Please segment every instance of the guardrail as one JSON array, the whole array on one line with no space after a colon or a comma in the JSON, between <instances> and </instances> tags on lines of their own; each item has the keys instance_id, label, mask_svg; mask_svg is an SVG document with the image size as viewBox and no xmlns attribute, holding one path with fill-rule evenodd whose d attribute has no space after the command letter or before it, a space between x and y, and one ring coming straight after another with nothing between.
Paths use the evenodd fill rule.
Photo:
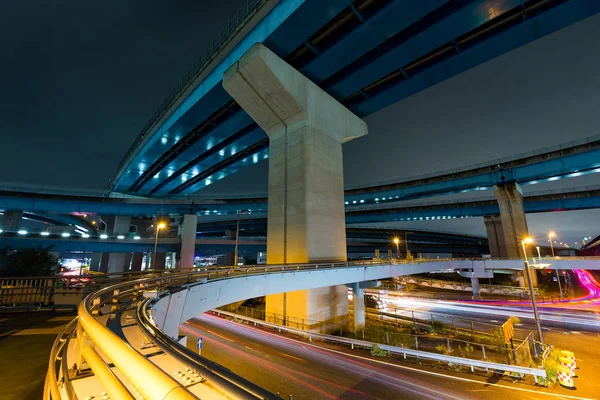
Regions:
<instances>
[{"instance_id":1,"label":"guardrail","mask_svg":"<svg viewBox=\"0 0 600 400\"><path fill-rule=\"evenodd\" d=\"M76 369L80 365L83 355L83 339L86 335L96 348L103 353L107 361L112 363L122 374L141 394L146 399L166 400L177 399L196 399L194 395L168 374L127 344L118 336L96 319L106 305L110 308L110 312L115 312L120 303L126 300L136 301L143 291L148 290L164 291L170 288L181 287L200 281L231 278L256 274L264 274L346 267L362 267L368 265L381 265L390 264L374 261L361 261L349 263L304 264L259 266L244 268L202 268L189 272L161 271L161 276L147 277L143 279L126 281L104 287L88 295L80 304L78 309L77 336L79 353ZM67 362L61 364L59 371L48 374L47 382L49 399L55 400L60 399L59 380L64 388L70 378ZM155 327L146 331L150 337L160 344L160 334ZM57 352L52 353L51 366L57 357ZM112 384L118 387L114 376Z\"/></svg>"},{"instance_id":2,"label":"guardrail","mask_svg":"<svg viewBox=\"0 0 600 400\"><path fill-rule=\"evenodd\" d=\"M106 362L112 363L131 384L147 399L195 399L192 394L168 374L123 341L121 337L111 331L95 318L105 310L115 311L125 301L137 301L143 291L150 290L173 292L211 280L230 279L246 276L270 274L293 273L299 271L312 271L340 268L361 268L371 266L424 263L434 261L424 259L383 261L375 260L310 264L264 265L242 268L201 268L186 272L172 271L161 271L160 276L153 276L142 279L121 282L101 288L88 295L80 304L78 309L77 336L79 352L77 365L80 365L83 355L83 339L85 335L105 357ZM469 366L481 368L503 368L507 371L538 376L545 376L538 370L479 361L475 360L468 360ZM423 356L429 354L430 359L448 362L460 363L465 361L458 357L440 355L384 345L387 351L408 355ZM48 375L48 392L53 400L57 400L58 383L59 379L68 380L69 376L66 362L62 362L60 372ZM145 331L155 342L160 343L160 334L156 327L151 327ZM361 345L370 345L357 340L338 338L352 344ZM437 258L435 261L446 261Z\"/></svg>"},{"instance_id":3,"label":"guardrail","mask_svg":"<svg viewBox=\"0 0 600 400\"><path fill-rule=\"evenodd\" d=\"M408 356L442 362L450 364L468 366L473 371L477 368L496 373L498 371L515 373L521 376L530 375L534 377L536 384L541 377L544 383L546 377L546 373L544 369L526 367L502 364L463 358L459 357L427 352L382 344L318 333L314 333L271 323L220 310L212 310L213 313L248 322L258 326L258 325L285 332L305 337L311 341L315 339L324 341L349 345L353 348L355 347L371 349L375 345L391 354L401 355L405 358Z\"/></svg>"},{"instance_id":4,"label":"guardrail","mask_svg":"<svg viewBox=\"0 0 600 400\"><path fill-rule=\"evenodd\" d=\"M410 276L404 276L394 279L397 281L403 283L413 283L422 286L453 290L459 290L463 291L472 290L472 285L468 282L452 281L448 281L429 278ZM487 284L480 284L480 291L482 292L486 291L490 294L505 294L507 293L519 295L529 295L529 291L528 289L515 286L491 285ZM534 292L536 296L539 295L539 290L534 287Z\"/></svg>"},{"instance_id":5,"label":"guardrail","mask_svg":"<svg viewBox=\"0 0 600 400\"><path fill-rule=\"evenodd\" d=\"M66 275L47 277L14 277L0 278L0 307L13 307L29 305L34 306L46 306L50 305L59 306L76 306L87 295L105 285L148 277L170 275L172 270L145 270L145 271L99 274Z\"/></svg>"}]
</instances>

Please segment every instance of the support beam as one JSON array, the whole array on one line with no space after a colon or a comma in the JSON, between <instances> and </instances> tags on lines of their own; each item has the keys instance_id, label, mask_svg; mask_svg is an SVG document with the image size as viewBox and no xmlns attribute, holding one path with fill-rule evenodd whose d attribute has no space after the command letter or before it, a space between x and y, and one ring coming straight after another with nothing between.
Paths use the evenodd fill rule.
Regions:
<instances>
[{"instance_id":1,"label":"support beam","mask_svg":"<svg viewBox=\"0 0 600 400\"><path fill-rule=\"evenodd\" d=\"M103 256L101 267L102 270L108 273L118 273L128 270L130 261L130 253L109 253ZM123 216L115 216L102 219L107 223L106 231L111 233L113 237L117 237L118 235L122 235L128 238L131 224L131 217Z\"/></svg>"},{"instance_id":2,"label":"support beam","mask_svg":"<svg viewBox=\"0 0 600 400\"><path fill-rule=\"evenodd\" d=\"M488 215L484 216L484 221L486 229L488 241L490 249L490 253L491 257L496 258L503 258L507 257L506 248L503 229L501 220L500 215Z\"/></svg>"},{"instance_id":3,"label":"support beam","mask_svg":"<svg viewBox=\"0 0 600 400\"><path fill-rule=\"evenodd\" d=\"M346 261L346 253L342 144L367 134L367 126L362 120L260 43L257 43L224 73L223 87L270 137L268 212L267 264L330 261ZM340 286L271 296L267 298L266 312L281 313L284 320L290 316L318 322L337 320L347 314L346 287Z\"/></svg>"},{"instance_id":4,"label":"support beam","mask_svg":"<svg viewBox=\"0 0 600 400\"><path fill-rule=\"evenodd\" d=\"M141 271L143 258L144 257L144 253L134 253L132 257L131 266L131 271Z\"/></svg>"},{"instance_id":5,"label":"support beam","mask_svg":"<svg viewBox=\"0 0 600 400\"><path fill-rule=\"evenodd\" d=\"M523 257L521 242L522 239L528 236L528 229L523 204L522 192L519 185L515 182L506 182L506 183L494 186L494 193L498 203L500 211L500 216L506 251L506 257L515 258Z\"/></svg>"},{"instance_id":6,"label":"support beam","mask_svg":"<svg viewBox=\"0 0 600 400\"><path fill-rule=\"evenodd\" d=\"M196 214L185 214L183 220L183 224L181 224L181 248L180 269L190 269L194 267L195 247L196 240L197 220L198 218Z\"/></svg>"},{"instance_id":7,"label":"support beam","mask_svg":"<svg viewBox=\"0 0 600 400\"><path fill-rule=\"evenodd\" d=\"M90 261L90 270L92 271L96 271L96 272L100 271L100 264L102 256L102 253L92 253Z\"/></svg>"},{"instance_id":8,"label":"support beam","mask_svg":"<svg viewBox=\"0 0 600 400\"><path fill-rule=\"evenodd\" d=\"M161 270L165 269L166 259L166 252L159 252L157 253L156 254L156 259L153 266L155 270Z\"/></svg>"},{"instance_id":9,"label":"support beam","mask_svg":"<svg viewBox=\"0 0 600 400\"><path fill-rule=\"evenodd\" d=\"M481 299L480 290L480 285L479 278L477 277L472 277L471 280L471 282L473 297L474 300L478 300Z\"/></svg>"}]
</instances>

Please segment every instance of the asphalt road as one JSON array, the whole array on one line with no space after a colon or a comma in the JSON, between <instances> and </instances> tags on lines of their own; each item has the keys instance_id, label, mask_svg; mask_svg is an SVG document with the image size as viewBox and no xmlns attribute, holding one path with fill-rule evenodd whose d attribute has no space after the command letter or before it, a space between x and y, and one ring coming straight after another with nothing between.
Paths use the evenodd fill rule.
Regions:
<instances>
[{"instance_id":1,"label":"asphalt road","mask_svg":"<svg viewBox=\"0 0 600 400\"><path fill-rule=\"evenodd\" d=\"M372 359L364 352L355 351L348 355L348 349L326 348L295 339L284 337L249 326L236 323L206 314L187 322L182 328L190 333L204 337L202 355L230 369L236 373L273 392L279 393L285 398L292 394L294 400L303 399L506 399L567 399L580 398L576 392L570 392L563 388L545 389L526 383L513 383L510 379L495 375L491 378L474 374L458 373L443 369L404 363L388 358Z\"/></svg>"}]
</instances>

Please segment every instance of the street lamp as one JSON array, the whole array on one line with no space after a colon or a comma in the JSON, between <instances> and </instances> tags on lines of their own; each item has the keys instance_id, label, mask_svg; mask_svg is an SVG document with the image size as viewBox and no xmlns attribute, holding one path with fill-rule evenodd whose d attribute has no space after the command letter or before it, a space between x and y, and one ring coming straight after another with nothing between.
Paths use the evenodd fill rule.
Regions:
<instances>
[{"instance_id":1,"label":"street lamp","mask_svg":"<svg viewBox=\"0 0 600 400\"><path fill-rule=\"evenodd\" d=\"M156 224L156 231L154 249L152 261L152 269L156 268L155 267L155 264L157 248L158 235L160 230L166 227L166 224L162 222Z\"/></svg>"},{"instance_id":2,"label":"street lamp","mask_svg":"<svg viewBox=\"0 0 600 400\"><path fill-rule=\"evenodd\" d=\"M548 236L550 244L552 257L553 259L555 256L553 246L553 238L556 237L556 233L552 231L548 233ZM556 276L559 288L560 296L561 300L563 297L562 287L561 283L560 278L558 271L558 269L555 269Z\"/></svg>"},{"instance_id":3,"label":"street lamp","mask_svg":"<svg viewBox=\"0 0 600 400\"><path fill-rule=\"evenodd\" d=\"M535 320L538 333L541 344L544 346L543 338L539 316L537 308L530 270L530 266L527 257L526 249L525 245L533 243L533 239L531 237L527 237L522 240L523 253L524 251L525 267L532 304L534 315Z\"/></svg>"},{"instance_id":4,"label":"street lamp","mask_svg":"<svg viewBox=\"0 0 600 400\"><path fill-rule=\"evenodd\" d=\"M397 252L397 258L400 259L399 247L400 241L399 237L395 237L393 238L393 242L396 246Z\"/></svg>"},{"instance_id":5,"label":"street lamp","mask_svg":"<svg viewBox=\"0 0 600 400\"><path fill-rule=\"evenodd\" d=\"M245 210L237 210L237 218L235 242L234 261L234 266L237 267L238 265L238 254L239 234L239 229L240 215L244 215L249 214L249 210L243 209Z\"/></svg>"}]
</instances>

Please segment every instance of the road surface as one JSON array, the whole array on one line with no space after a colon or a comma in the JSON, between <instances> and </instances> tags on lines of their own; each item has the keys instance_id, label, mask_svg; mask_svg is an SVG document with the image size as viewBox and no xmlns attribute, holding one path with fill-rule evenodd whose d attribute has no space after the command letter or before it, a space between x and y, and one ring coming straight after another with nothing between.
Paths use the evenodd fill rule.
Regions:
<instances>
[{"instance_id":1,"label":"road surface","mask_svg":"<svg viewBox=\"0 0 600 400\"><path fill-rule=\"evenodd\" d=\"M303 399L496 399L574 399L585 398L561 388L545 389L526 383L515 383L498 375L489 378L472 374L456 373L440 368L421 370L417 364L398 364L393 360L386 358L373 360L358 353L346 354L347 349L328 349L294 339L284 337L249 326L235 323L209 314L205 314L189 321L181 327L190 334L202 336L203 342L202 355L230 369L234 372L271 391L280 393L286 400L290 394L294 400Z\"/></svg>"}]
</instances>

